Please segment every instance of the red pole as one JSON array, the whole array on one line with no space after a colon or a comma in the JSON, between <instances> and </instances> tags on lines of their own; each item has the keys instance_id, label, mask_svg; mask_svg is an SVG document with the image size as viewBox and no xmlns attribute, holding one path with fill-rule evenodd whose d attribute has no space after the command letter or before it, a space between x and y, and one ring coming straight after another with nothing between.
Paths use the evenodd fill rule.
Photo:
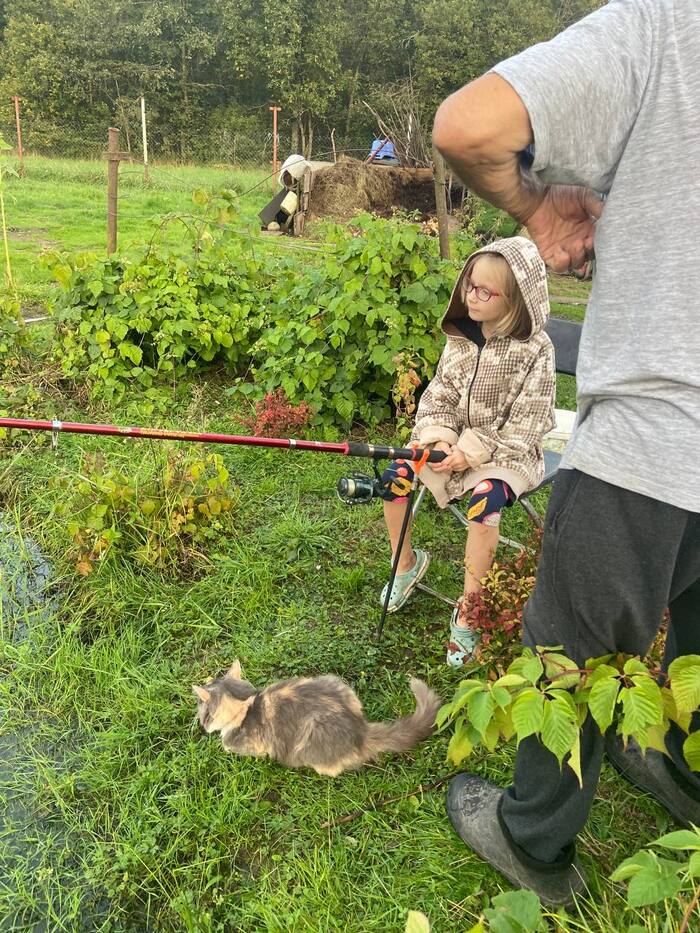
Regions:
<instances>
[{"instance_id":1,"label":"red pole","mask_svg":"<svg viewBox=\"0 0 700 933\"><path fill-rule=\"evenodd\" d=\"M20 112L19 101L20 100L19 96L14 96L13 98L15 106L16 126L20 172L20 174L24 174L23 154L23 150L21 130Z\"/></svg>"},{"instance_id":2,"label":"red pole","mask_svg":"<svg viewBox=\"0 0 700 933\"><path fill-rule=\"evenodd\" d=\"M419 448L397 448L351 442L334 443L296 439L287 439L207 433L199 433L165 429L121 426L28 419L0 418L0 428L24 430L44 431L94 435L210 443L253 446L267 448L282 448L381 459L404 459L419 461L425 456L425 462L439 462L447 456L441 451L430 451Z\"/></svg>"},{"instance_id":3,"label":"red pole","mask_svg":"<svg viewBox=\"0 0 700 933\"><path fill-rule=\"evenodd\" d=\"M272 162L273 166L273 187L277 186L275 178L277 174L278 158L278 112L280 112L281 108L277 106L270 106L269 109L273 114L273 158Z\"/></svg>"}]
</instances>

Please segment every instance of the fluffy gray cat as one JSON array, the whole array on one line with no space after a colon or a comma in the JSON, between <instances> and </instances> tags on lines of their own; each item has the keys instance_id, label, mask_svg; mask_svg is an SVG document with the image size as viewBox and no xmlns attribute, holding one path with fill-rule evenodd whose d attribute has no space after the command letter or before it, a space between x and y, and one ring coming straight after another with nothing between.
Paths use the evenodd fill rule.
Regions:
<instances>
[{"instance_id":1,"label":"fluffy gray cat","mask_svg":"<svg viewBox=\"0 0 700 933\"><path fill-rule=\"evenodd\" d=\"M361 703L352 689L336 676L328 675L312 678L296 678L276 683L258 692L242 675L240 663L236 660L224 676L192 688L198 699L198 719L205 733L220 732L224 749L243 756L269 757L288 767L310 767L320 774L334 777L345 771L358 769L384 752L404 753L432 733L440 700L421 680L410 678L410 688L416 699L416 709L412 715L383 723L369 723L364 717Z\"/></svg>"}]
</instances>

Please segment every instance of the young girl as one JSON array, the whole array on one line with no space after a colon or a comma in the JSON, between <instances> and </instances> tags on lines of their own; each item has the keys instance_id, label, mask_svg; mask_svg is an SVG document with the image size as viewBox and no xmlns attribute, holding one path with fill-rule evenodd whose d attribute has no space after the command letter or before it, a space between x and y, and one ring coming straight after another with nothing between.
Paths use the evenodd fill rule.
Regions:
<instances>
[{"instance_id":1,"label":"young girl","mask_svg":"<svg viewBox=\"0 0 700 933\"><path fill-rule=\"evenodd\" d=\"M477 642L469 623L469 610L492 564L498 543L501 511L526 491L536 486L543 477L542 437L554 426L555 369L553 345L543 328L550 312L545 267L534 244L521 236L496 241L470 256L455 286L441 327L448 338L436 372L419 403L411 442L445 451L447 457L440 464L426 464L419 475L441 508L468 495L467 516L469 525L466 545L464 594L452 616L447 663L458 668L469 661ZM384 513L394 554L397 546L414 471L409 461L395 461L384 471ZM428 568L430 554L411 546L410 533L405 537L388 611L400 610ZM382 591L382 605L388 585Z\"/></svg>"}]
</instances>

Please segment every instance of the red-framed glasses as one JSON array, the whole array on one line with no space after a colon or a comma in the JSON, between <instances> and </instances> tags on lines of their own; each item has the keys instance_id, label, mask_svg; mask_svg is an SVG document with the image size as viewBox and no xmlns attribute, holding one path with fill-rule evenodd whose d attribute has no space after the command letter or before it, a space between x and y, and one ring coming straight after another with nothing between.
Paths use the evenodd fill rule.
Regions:
<instances>
[{"instance_id":1,"label":"red-framed glasses","mask_svg":"<svg viewBox=\"0 0 700 933\"><path fill-rule=\"evenodd\" d=\"M467 294L475 293L478 299L484 302L488 302L493 297L499 297L503 294L492 290L484 286L476 286L470 281L467 282Z\"/></svg>"}]
</instances>

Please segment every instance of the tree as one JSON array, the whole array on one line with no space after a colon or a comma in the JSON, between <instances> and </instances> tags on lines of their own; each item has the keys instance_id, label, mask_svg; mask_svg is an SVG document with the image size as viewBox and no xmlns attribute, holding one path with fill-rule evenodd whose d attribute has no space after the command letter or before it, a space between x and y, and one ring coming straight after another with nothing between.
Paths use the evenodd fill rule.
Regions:
<instances>
[{"instance_id":1,"label":"tree","mask_svg":"<svg viewBox=\"0 0 700 933\"><path fill-rule=\"evenodd\" d=\"M359 102L366 100L381 109L382 90L411 77L422 111L429 115L446 95L499 60L549 36L601 4L603 0L315 0L162 0L157 3L111 0L0 0L0 118L11 126L11 95L21 95L30 144L66 138L66 127L101 140L110 121L123 128L125 146L138 134L138 96L147 93L153 149L184 158L207 159L214 135L223 140L238 132L254 135L269 125L268 105L275 103L283 108L282 120L308 155L312 150L315 131L336 127L346 143L352 133L370 133L375 122Z\"/></svg>"},{"instance_id":2,"label":"tree","mask_svg":"<svg viewBox=\"0 0 700 933\"><path fill-rule=\"evenodd\" d=\"M340 55L345 20L343 3L339 0L228 0L223 9L224 34L233 71L239 80L265 89L268 102L277 104L294 121L303 152L309 157L312 151L314 127L326 117L340 93L343 76Z\"/></svg>"},{"instance_id":3,"label":"tree","mask_svg":"<svg viewBox=\"0 0 700 933\"><path fill-rule=\"evenodd\" d=\"M465 83L481 75L499 61L510 56L535 43L550 38L559 31L559 23L551 6L541 0L501 0L497 5L490 0L430 0L420 9L419 28L415 41L416 50L415 81L417 89L435 107L447 96Z\"/></svg>"}]
</instances>

